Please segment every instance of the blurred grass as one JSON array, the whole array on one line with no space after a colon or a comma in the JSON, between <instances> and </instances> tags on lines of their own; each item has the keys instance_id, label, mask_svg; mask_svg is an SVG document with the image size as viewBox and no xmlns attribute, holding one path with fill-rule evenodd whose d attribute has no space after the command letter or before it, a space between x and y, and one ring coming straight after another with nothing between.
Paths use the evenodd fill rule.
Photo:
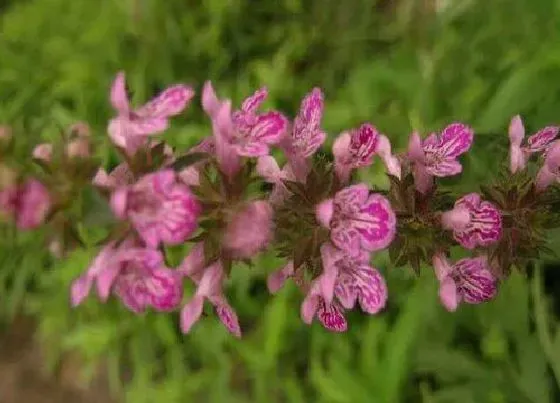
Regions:
<instances>
[{"instance_id":1,"label":"blurred grass","mask_svg":"<svg viewBox=\"0 0 560 403\"><path fill-rule=\"evenodd\" d=\"M325 89L327 106L324 126L333 137L339 131L369 119L388 135L399 149L405 145L411 129L436 130L451 120L465 120L476 128L475 150L467 157L462 187L472 189L501 164L507 142L506 129L511 115L521 112L530 130L556 121L560 103L560 5L554 0L385 1L355 0L350 3L333 1L165 0L106 0L71 2L64 0L0 1L0 121L16 126L31 144L54 136L59 127L78 119L92 123L100 144L107 143L104 132L111 111L107 101L109 85L117 70L126 70L134 100L140 102L175 80L191 83L199 89L206 78L214 81L219 93L239 100L261 84L270 89L269 105L294 113L303 94L317 84ZM505 283L497 300L482 307L465 307L452 316L439 307L435 282L428 269L418 280L389 267L384 254L374 260L388 278L391 292L389 311L373 319L355 312L349 316L350 331L343 335L328 334L318 326L306 327L299 319L300 296L291 286L272 298L267 295L263 276L282 263L267 255L252 270L242 267L235 271L227 291L246 331L243 341L233 340L212 317L200 322L190 336L179 335L176 315L133 316L116 303L101 305L93 299L77 311L68 307L68 285L85 268L94 251L78 251L62 264L52 264L46 255L34 253L43 234L21 237L14 246L7 234L2 234L0 256L0 318L7 322L21 306L38 318L42 340L48 341L49 363L54 367L64 351L80 351L85 363L85 376L106 358L114 392L133 403L165 402L462 402L558 402L560 334L557 315L547 315L549 308L537 277L533 280L516 275ZM191 145L210 131L198 105L193 104L164 137L179 148ZM378 165L365 174L365 179L377 183L384 181ZM120 379L124 362L130 379L124 386ZM100 150L106 161L113 159L105 147Z\"/></svg>"}]
</instances>

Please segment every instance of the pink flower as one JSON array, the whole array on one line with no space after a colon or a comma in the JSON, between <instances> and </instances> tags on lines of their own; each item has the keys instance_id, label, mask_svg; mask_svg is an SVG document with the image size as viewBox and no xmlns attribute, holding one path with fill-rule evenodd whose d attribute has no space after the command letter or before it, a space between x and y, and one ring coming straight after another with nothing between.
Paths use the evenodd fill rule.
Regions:
<instances>
[{"instance_id":1,"label":"pink flower","mask_svg":"<svg viewBox=\"0 0 560 403\"><path fill-rule=\"evenodd\" d=\"M264 178L266 182L274 184L274 186L269 198L270 202L275 205L279 205L288 197L290 193L283 181L289 181L296 182L297 180L293 171L289 164L285 164L281 170L273 156L265 156L259 158L257 163L256 170L259 175Z\"/></svg>"},{"instance_id":2,"label":"pink flower","mask_svg":"<svg viewBox=\"0 0 560 403\"><path fill-rule=\"evenodd\" d=\"M228 331L237 337L241 337L241 330L239 324L237 315L233 309L229 304L222 291L222 283L224 275L221 263L218 261L207 267L204 267L204 250L201 242L193 247L191 252L184 261L180 269L183 274L189 276L197 285L197 289L194 296L189 303L184 306L181 313L181 328L183 333L188 333L196 322L200 319L203 309L204 301L207 300L212 304L216 313Z\"/></svg>"},{"instance_id":3,"label":"pink flower","mask_svg":"<svg viewBox=\"0 0 560 403\"><path fill-rule=\"evenodd\" d=\"M286 137L282 144L294 172L299 181L305 182L306 177L309 170L309 165L307 159L310 157L319 149L326 139L327 135L320 127L323 114L324 104L323 94L320 88L314 88L311 92L306 95L302 101L299 112L295 119L290 136Z\"/></svg>"},{"instance_id":4,"label":"pink flower","mask_svg":"<svg viewBox=\"0 0 560 403\"><path fill-rule=\"evenodd\" d=\"M273 236L273 211L271 205L265 201L260 200L248 203L241 211L237 212L227 226L224 236L223 245L226 251L230 254L232 258L243 259L252 257L266 248L270 242Z\"/></svg>"},{"instance_id":5,"label":"pink flower","mask_svg":"<svg viewBox=\"0 0 560 403\"><path fill-rule=\"evenodd\" d=\"M548 126L540 130L528 138L526 147L521 145L525 136L525 130L520 116L516 115L511 120L509 128L510 150L510 170L512 174L525 169L528 159L533 153L546 152L551 144L557 136L560 128L556 126Z\"/></svg>"},{"instance_id":6,"label":"pink flower","mask_svg":"<svg viewBox=\"0 0 560 403\"><path fill-rule=\"evenodd\" d=\"M456 310L460 302L464 302L470 304L477 304L489 301L496 295L497 289L497 282L489 268L487 258L483 256L475 258L468 258L462 259L451 265L447 259L443 254L438 254L433 257L433 263L438 280L440 284L439 294L441 302L447 310L452 312Z\"/></svg>"},{"instance_id":7,"label":"pink flower","mask_svg":"<svg viewBox=\"0 0 560 403\"><path fill-rule=\"evenodd\" d=\"M473 249L478 246L485 247L497 242L501 238L502 232L502 217L498 207L487 201L482 201L480 195L476 193L472 193L464 196L456 201L454 209L442 215L442 223L443 227L453 231L453 235L455 240L464 247L468 249Z\"/></svg>"},{"instance_id":8,"label":"pink flower","mask_svg":"<svg viewBox=\"0 0 560 403\"><path fill-rule=\"evenodd\" d=\"M241 109L231 112L231 101L219 101L209 81L204 86L203 95L203 106L208 115L213 119L216 144L219 157L226 166L235 165L231 156L228 160L223 153L232 152L238 156L249 157L256 157L268 155L270 146L279 142L286 132L288 125L288 121L280 112L272 111L259 114L258 109L267 97L267 88L262 88L256 92L242 103ZM220 147L224 149L221 153Z\"/></svg>"},{"instance_id":9,"label":"pink flower","mask_svg":"<svg viewBox=\"0 0 560 403\"><path fill-rule=\"evenodd\" d=\"M51 207L51 198L47 190L43 184L35 179L30 179L22 184L12 186L0 191L0 208L4 214L14 219L17 227L22 230L28 230L36 228L43 224Z\"/></svg>"},{"instance_id":10,"label":"pink flower","mask_svg":"<svg viewBox=\"0 0 560 403\"><path fill-rule=\"evenodd\" d=\"M33 158L47 163L51 161L53 152L53 148L52 144L48 143L42 143L34 147L32 154Z\"/></svg>"},{"instance_id":11,"label":"pink flower","mask_svg":"<svg viewBox=\"0 0 560 403\"><path fill-rule=\"evenodd\" d=\"M553 143L548 150L545 157L544 163L537 175L535 182L536 189L539 191L542 191L555 182L560 182L560 140Z\"/></svg>"},{"instance_id":12,"label":"pink flower","mask_svg":"<svg viewBox=\"0 0 560 403\"><path fill-rule=\"evenodd\" d=\"M136 313L141 313L150 306L159 311L169 311L175 309L181 301L183 291L181 274L164 266L163 257L159 251L134 246L135 242L128 240L116 249L114 241L104 247L85 273L73 282L71 290L71 302L74 307L81 304L88 294L95 283L100 300L104 303L112 292L119 297L127 308Z\"/></svg>"},{"instance_id":13,"label":"pink flower","mask_svg":"<svg viewBox=\"0 0 560 403\"><path fill-rule=\"evenodd\" d=\"M128 154L133 154L141 147L146 144L146 138L151 135L160 133L167 129L170 117L180 114L185 108L194 95L192 88L181 84L170 87L139 108L133 110L130 105L126 90L125 76L124 72L118 72L111 89L110 99L113 107L119 115L111 120L108 127L109 136L116 145L126 150Z\"/></svg>"},{"instance_id":14,"label":"pink flower","mask_svg":"<svg viewBox=\"0 0 560 403\"><path fill-rule=\"evenodd\" d=\"M460 155L468 151L472 145L474 134L470 127L460 123L453 123L445 128L439 136L433 133L423 141L417 133L413 133L410 139L408 155L414 166L413 169L417 190L422 193L427 193L433 187L433 177L444 177L458 175L462 170L462 166L457 159Z\"/></svg>"},{"instance_id":15,"label":"pink flower","mask_svg":"<svg viewBox=\"0 0 560 403\"><path fill-rule=\"evenodd\" d=\"M357 301L360 305L361 309L368 314L376 314L385 307L388 295L388 291L386 283L383 277L379 271L369 265L369 254L362 254L361 256L355 257L344 255L335 263L338 267L338 277L335 284L335 295L342 306L346 309L352 309L355 305Z\"/></svg>"},{"instance_id":16,"label":"pink flower","mask_svg":"<svg viewBox=\"0 0 560 403\"><path fill-rule=\"evenodd\" d=\"M171 170L164 170L146 175L133 185L116 188L111 197L111 206L117 218L130 220L138 233L148 247L155 248L161 243L168 245L175 245L184 242L194 231L197 227L197 219L201 211L200 205L187 186L177 181L175 173Z\"/></svg>"},{"instance_id":17,"label":"pink flower","mask_svg":"<svg viewBox=\"0 0 560 403\"><path fill-rule=\"evenodd\" d=\"M335 162L335 170L339 178L342 182L347 183L350 177L351 171L354 169L368 166L372 164L374 155L380 155L387 167L388 172L395 176L400 177L400 164L396 158L391 153L391 148L389 140L384 136L378 133L377 129L369 123L365 123L358 128L342 133L335 141L333 145L333 151Z\"/></svg>"},{"instance_id":18,"label":"pink flower","mask_svg":"<svg viewBox=\"0 0 560 403\"><path fill-rule=\"evenodd\" d=\"M72 140L67 144L66 149L66 153L68 157L73 158L85 158L89 157L91 152L90 147L90 143L88 139L84 137L79 137Z\"/></svg>"},{"instance_id":19,"label":"pink flower","mask_svg":"<svg viewBox=\"0 0 560 403\"><path fill-rule=\"evenodd\" d=\"M243 102L240 110L234 111L232 115L232 119L234 128L234 135L231 140L237 153L242 156L253 157L265 156L269 154L269 146L279 142L286 132L288 125L288 119L278 112L274 111L263 113L257 113L257 110L264 101L268 94L266 88L261 88Z\"/></svg>"},{"instance_id":20,"label":"pink flower","mask_svg":"<svg viewBox=\"0 0 560 403\"><path fill-rule=\"evenodd\" d=\"M211 117L213 132L213 142L217 161L222 172L231 179L241 168L241 160L239 155L233 147L231 140L234 135L234 127L232 119L231 106L231 101L228 100L224 101L219 100L210 82L206 82L203 89L202 96L202 104L204 111Z\"/></svg>"},{"instance_id":21,"label":"pink flower","mask_svg":"<svg viewBox=\"0 0 560 403\"><path fill-rule=\"evenodd\" d=\"M324 226L330 229L331 240L335 246L355 256L362 249L368 251L376 251L387 247L393 240L396 230L396 217L387 199L379 194L370 194L366 184L358 184L346 188L338 192L333 199L329 199L318 205L316 209L318 221Z\"/></svg>"}]
</instances>

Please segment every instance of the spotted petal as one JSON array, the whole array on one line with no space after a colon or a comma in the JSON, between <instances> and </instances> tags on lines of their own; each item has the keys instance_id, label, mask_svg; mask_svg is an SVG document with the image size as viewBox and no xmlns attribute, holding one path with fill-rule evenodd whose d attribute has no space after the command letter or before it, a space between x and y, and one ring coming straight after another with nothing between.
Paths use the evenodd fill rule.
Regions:
<instances>
[{"instance_id":1,"label":"spotted petal","mask_svg":"<svg viewBox=\"0 0 560 403\"><path fill-rule=\"evenodd\" d=\"M455 158L468 151L472 144L474 136L473 130L468 126L461 123L453 123L445 128L442 132L439 143L439 153L450 158Z\"/></svg>"},{"instance_id":2,"label":"spotted petal","mask_svg":"<svg viewBox=\"0 0 560 403\"><path fill-rule=\"evenodd\" d=\"M214 304L214 308L216 313L220 320L228 330L231 333L237 337L241 337L241 330L236 312L229 304L223 296L211 298L211 302Z\"/></svg>"},{"instance_id":3,"label":"spotted petal","mask_svg":"<svg viewBox=\"0 0 560 403\"><path fill-rule=\"evenodd\" d=\"M317 316L322 325L328 330L335 332L345 332L347 329L347 322L344 316L342 309L338 307L335 303L328 305L322 300L317 311Z\"/></svg>"},{"instance_id":4,"label":"spotted petal","mask_svg":"<svg viewBox=\"0 0 560 403\"><path fill-rule=\"evenodd\" d=\"M471 217L470 222L463 228L454 230L454 237L457 242L467 249L473 249L479 246L488 246L498 241L502 234L502 217L498 208L490 202L482 201L478 194L474 193L465 196L456 202L455 207L463 207L469 210Z\"/></svg>"},{"instance_id":5,"label":"spotted petal","mask_svg":"<svg viewBox=\"0 0 560 403\"><path fill-rule=\"evenodd\" d=\"M496 294L497 289L496 284L496 280L489 269L486 257L472 258L462 259L455 263L454 268L458 275L457 288L464 301L471 304L478 304L492 299Z\"/></svg>"},{"instance_id":6,"label":"spotted petal","mask_svg":"<svg viewBox=\"0 0 560 403\"><path fill-rule=\"evenodd\" d=\"M529 151L533 153L545 151L555 139L558 135L560 127L555 126L549 126L540 130L536 133L528 138L527 142L529 146Z\"/></svg>"},{"instance_id":7,"label":"spotted petal","mask_svg":"<svg viewBox=\"0 0 560 403\"><path fill-rule=\"evenodd\" d=\"M265 100L268 95L267 87L263 87L258 90L251 96L245 99L242 104L241 109L243 111L251 114L255 113Z\"/></svg>"},{"instance_id":8,"label":"spotted petal","mask_svg":"<svg viewBox=\"0 0 560 403\"><path fill-rule=\"evenodd\" d=\"M365 264L355 267L353 274L354 286L357 290L358 300L363 311L370 314L374 314L377 313L384 308L387 300L388 292L385 280L379 272Z\"/></svg>"},{"instance_id":9,"label":"spotted petal","mask_svg":"<svg viewBox=\"0 0 560 403\"><path fill-rule=\"evenodd\" d=\"M361 208L359 213L355 218L353 222L355 227L361 235L361 244L364 249L370 251L375 251L385 248L391 243L394 238L396 230L396 216L390 205L389 201L385 197L378 194L372 194Z\"/></svg>"},{"instance_id":10,"label":"spotted petal","mask_svg":"<svg viewBox=\"0 0 560 403\"><path fill-rule=\"evenodd\" d=\"M182 112L194 95L193 89L187 86L180 84L168 88L159 94L153 99L140 108L135 111L135 113L138 117L146 119L165 119L178 114Z\"/></svg>"}]
</instances>

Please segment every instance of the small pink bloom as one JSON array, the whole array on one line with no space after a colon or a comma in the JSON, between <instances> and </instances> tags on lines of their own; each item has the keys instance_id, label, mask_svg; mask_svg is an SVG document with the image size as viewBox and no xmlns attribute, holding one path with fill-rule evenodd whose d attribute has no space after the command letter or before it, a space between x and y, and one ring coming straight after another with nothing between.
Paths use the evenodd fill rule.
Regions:
<instances>
[{"instance_id":1,"label":"small pink bloom","mask_svg":"<svg viewBox=\"0 0 560 403\"><path fill-rule=\"evenodd\" d=\"M523 140L525 136L525 130L520 116L517 115L512 118L509 128L510 148L510 172L515 173L525 169L528 160L532 153L546 153L552 143L556 138L560 129L558 126L547 126L537 132L528 138L526 146L522 146Z\"/></svg>"},{"instance_id":2,"label":"small pink bloom","mask_svg":"<svg viewBox=\"0 0 560 403\"><path fill-rule=\"evenodd\" d=\"M283 181L289 181L296 182L297 180L293 171L289 164L285 164L281 170L273 156L265 156L263 157L259 157L257 164L256 171L266 182L274 184L273 189L269 197L270 202L274 205L279 205L288 197L290 193Z\"/></svg>"},{"instance_id":3,"label":"small pink bloom","mask_svg":"<svg viewBox=\"0 0 560 403\"><path fill-rule=\"evenodd\" d=\"M265 156L269 154L269 146L279 142L286 132L288 125L288 119L278 112L274 111L263 113L256 112L268 95L266 88L261 88L243 102L241 109L233 112L232 118L234 129L234 135L231 140L237 153L242 156L253 157Z\"/></svg>"},{"instance_id":4,"label":"small pink bloom","mask_svg":"<svg viewBox=\"0 0 560 403\"><path fill-rule=\"evenodd\" d=\"M34 149L32 155L35 159L45 162L50 162L52 158L53 151L53 147L52 144L48 143L44 143L37 145Z\"/></svg>"},{"instance_id":5,"label":"small pink bloom","mask_svg":"<svg viewBox=\"0 0 560 403\"><path fill-rule=\"evenodd\" d=\"M445 128L438 137L434 132L422 142L422 141L417 133L413 133L409 142L409 148L408 155L414 166L413 171L415 178L417 190L422 193L427 193L433 185L433 177L444 177L458 175L462 170L462 166L457 159L460 155L468 151L472 145L474 134L470 127L460 123L453 123Z\"/></svg>"},{"instance_id":6,"label":"small pink bloom","mask_svg":"<svg viewBox=\"0 0 560 403\"><path fill-rule=\"evenodd\" d=\"M181 301L183 289L180 274L165 267L161 253L156 250L134 247L135 243L127 240L118 249L113 242L104 247L88 269L86 273L73 282L71 292L71 301L73 306L80 305L89 293L92 286L96 283L98 296L102 302L106 301L112 292L120 298L125 306L133 312L138 313L144 312L147 307L152 307L157 310L163 312L175 309Z\"/></svg>"},{"instance_id":7,"label":"small pink bloom","mask_svg":"<svg viewBox=\"0 0 560 403\"><path fill-rule=\"evenodd\" d=\"M221 263L218 261L204 269L197 276L191 277L197 285L197 289L194 296L189 303L184 306L181 313L181 328L183 333L189 333L192 327L201 317L205 300L208 300L214 307L216 313L222 322L231 333L238 337L242 336L236 313L227 301L222 292L222 283L224 275ZM200 250L194 250L195 255Z\"/></svg>"},{"instance_id":8,"label":"small pink bloom","mask_svg":"<svg viewBox=\"0 0 560 403\"><path fill-rule=\"evenodd\" d=\"M122 252L118 259L121 265L120 270L113 283L113 290L127 308L136 313L142 313L149 305L158 311L165 312L173 310L180 304L183 294L183 288L180 273L165 267L163 261L163 257L159 251L148 249L131 249Z\"/></svg>"},{"instance_id":9,"label":"small pink bloom","mask_svg":"<svg viewBox=\"0 0 560 403\"><path fill-rule=\"evenodd\" d=\"M314 88L311 92L306 95L302 101L299 112L294 121L291 133L291 135L285 138L282 145L298 180L304 183L309 169L309 164L307 160L310 157L319 149L326 139L327 135L321 128L321 123L324 107L324 99L322 91L318 88Z\"/></svg>"},{"instance_id":10,"label":"small pink bloom","mask_svg":"<svg viewBox=\"0 0 560 403\"><path fill-rule=\"evenodd\" d=\"M231 106L231 100L220 101L217 97L213 88L210 82L206 82L203 89L202 100L203 110L211 117L213 132L213 143L217 160L221 171L229 177L233 177L241 168L241 162L240 157L231 143L234 135L234 127L232 119Z\"/></svg>"},{"instance_id":11,"label":"small pink bloom","mask_svg":"<svg viewBox=\"0 0 560 403\"><path fill-rule=\"evenodd\" d=\"M91 152L90 149L90 143L88 138L84 137L79 137L72 140L67 144L66 149L66 153L68 157L75 158L85 158L89 157Z\"/></svg>"},{"instance_id":12,"label":"small pink bloom","mask_svg":"<svg viewBox=\"0 0 560 403\"><path fill-rule=\"evenodd\" d=\"M472 193L464 196L456 201L454 209L443 214L442 221L444 228L452 230L454 238L459 244L468 249L473 249L479 246L484 247L488 246L496 242L501 238L502 232L502 218L501 213L497 207L488 201L483 201L478 193Z\"/></svg>"},{"instance_id":13,"label":"small pink bloom","mask_svg":"<svg viewBox=\"0 0 560 403\"><path fill-rule=\"evenodd\" d=\"M270 146L279 142L286 132L288 125L288 121L280 112L273 111L259 114L258 109L267 97L267 89L263 87L242 103L241 109L231 112L230 101L219 101L210 83L206 82L203 92L203 106L210 117L215 120L220 130L219 140L226 143L238 156L255 157L268 155Z\"/></svg>"},{"instance_id":14,"label":"small pink bloom","mask_svg":"<svg viewBox=\"0 0 560 403\"><path fill-rule=\"evenodd\" d=\"M539 171L536 178L535 183L536 188L538 191L542 191L555 182L560 182L560 140L553 143L548 150L546 154L545 160L543 166Z\"/></svg>"},{"instance_id":15,"label":"small pink bloom","mask_svg":"<svg viewBox=\"0 0 560 403\"><path fill-rule=\"evenodd\" d=\"M241 259L250 258L262 251L267 247L271 240L273 235L273 211L271 205L265 201L260 200L248 203L242 210L236 213L226 228L223 241L223 245L226 251L234 258Z\"/></svg>"},{"instance_id":16,"label":"small pink bloom","mask_svg":"<svg viewBox=\"0 0 560 403\"><path fill-rule=\"evenodd\" d=\"M134 154L138 149L146 144L146 138L151 135L160 133L167 129L170 117L180 114L185 108L194 95L192 88L181 84L170 87L139 108L132 110L126 91L125 74L121 71L114 80L111 90L110 99L113 107L119 115L111 120L108 127L109 136L116 145L124 149L130 154Z\"/></svg>"},{"instance_id":17,"label":"small pink bloom","mask_svg":"<svg viewBox=\"0 0 560 403\"><path fill-rule=\"evenodd\" d=\"M392 155L390 143L386 136L379 134L376 128L369 123L365 123L358 128L341 134L335 141L333 145L333 152L335 160L335 170L338 176L344 183L348 182L352 169L368 166L372 164L374 155L379 155L385 164L389 173L400 178L400 164L397 159Z\"/></svg>"},{"instance_id":18,"label":"small pink bloom","mask_svg":"<svg viewBox=\"0 0 560 403\"><path fill-rule=\"evenodd\" d=\"M483 256L475 258L468 258L462 259L451 265L447 259L443 254L438 254L433 257L433 263L437 277L440 283L440 287L439 294L441 302L448 311L455 311L461 301L470 304L477 304L489 301L496 295L497 289L497 283L496 279L492 274L489 268L487 258Z\"/></svg>"},{"instance_id":19,"label":"small pink bloom","mask_svg":"<svg viewBox=\"0 0 560 403\"><path fill-rule=\"evenodd\" d=\"M35 179L30 179L22 184L12 186L0 191L0 208L5 215L14 219L17 227L22 230L28 230L36 228L43 224L51 207L51 198L47 190L43 184Z\"/></svg>"},{"instance_id":20,"label":"small pink bloom","mask_svg":"<svg viewBox=\"0 0 560 403\"><path fill-rule=\"evenodd\" d=\"M117 188L111 196L111 205L115 215L121 219L129 219L148 247L156 248L160 243L168 245L174 245L184 242L193 233L197 226L197 218L201 211L200 205L187 186L177 181L175 173L171 170L165 170L146 175L133 185Z\"/></svg>"},{"instance_id":21,"label":"small pink bloom","mask_svg":"<svg viewBox=\"0 0 560 403\"><path fill-rule=\"evenodd\" d=\"M379 194L370 194L366 184L358 184L346 188L338 192L333 199L328 199L317 206L316 210L318 222L331 230L330 237L335 246L353 255L357 255L361 249L368 251L375 251L387 247L393 240L396 229L396 217L387 199Z\"/></svg>"}]
</instances>

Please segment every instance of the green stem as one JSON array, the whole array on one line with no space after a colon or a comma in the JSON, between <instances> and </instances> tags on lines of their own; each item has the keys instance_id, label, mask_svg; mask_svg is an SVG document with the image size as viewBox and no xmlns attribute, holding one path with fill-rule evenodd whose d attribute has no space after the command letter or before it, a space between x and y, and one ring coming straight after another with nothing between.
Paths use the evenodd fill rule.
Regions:
<instances>
[{"instance_id":1,"label":"green stem","mask_svg":"<svg viewBox=\"0 0 560 403\"><path fill-rule=\"evenodd\" d=\"M542 284L542 277L540 265L536 265L535 270L535 276L533 280L532 289L534 301L534 312L537 334L545 355L554 374L558 387L560 387L560 362L555 359L553 340L548 328L548 324L547 309L544 302L541 284Z\"/></svg>"}]
</instances>

